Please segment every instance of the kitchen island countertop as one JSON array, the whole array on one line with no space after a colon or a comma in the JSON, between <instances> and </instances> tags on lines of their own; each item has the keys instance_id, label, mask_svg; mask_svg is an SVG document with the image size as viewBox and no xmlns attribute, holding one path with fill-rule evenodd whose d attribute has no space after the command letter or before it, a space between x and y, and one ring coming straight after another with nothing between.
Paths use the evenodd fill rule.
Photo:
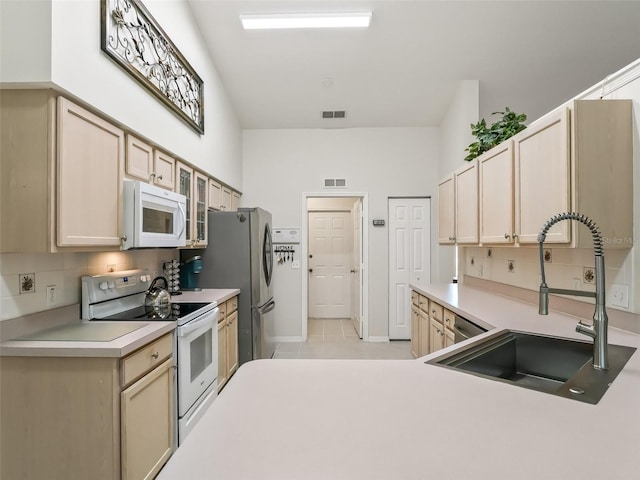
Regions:
<instances>
[{"instance_id":1,"label":"kitchen island countertop","mask_svg":"<svg viewBox=\"0 0 640 480\"><path fill-rule=\"evenodd\" d=\"M631 480L640 476L640 355L637 351L596 406L522 388L423 363L442 354L444 350L416 360L257 360L243 365L160 473L157 480L187 478L191 480L210 479L415 479L495 480L504 479L606 479ZM511 328L581 339L574 329L578 319L554 313L541 318L535 306L461 285L413 286L418 290L468 318L497 329ZM640 336L610 328L609 342L640 348Z\"/></svg>"}]
</instances>

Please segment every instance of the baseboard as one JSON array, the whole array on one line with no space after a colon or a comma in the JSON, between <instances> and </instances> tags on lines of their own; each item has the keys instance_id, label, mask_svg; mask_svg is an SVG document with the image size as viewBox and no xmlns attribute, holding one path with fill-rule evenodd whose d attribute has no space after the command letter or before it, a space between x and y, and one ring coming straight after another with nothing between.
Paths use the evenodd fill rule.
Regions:
<instances>
[{"instance_id":1,"label":"baseboard","mask_svg":"<svg viewBox=\"0 0 640 480\"><path fill-rule=\"evenodd\" d=\"M272 337L274 342L277 343L287 343L298 342L302 342L304 341L301 336L275 336L277 337Z\"/></svg>"},{"instance_id":2,"label":"baseboard","mask_svg":"<svg viewBox=\"0 0 640 480\"><path fill-rule=\"evenodd\" d=\"M365 341L374 343L376 342L381 343L385 342L389 342L390 340L388 336L369 336L368 338L364 339Z\"/></svg>"}]
</instances>

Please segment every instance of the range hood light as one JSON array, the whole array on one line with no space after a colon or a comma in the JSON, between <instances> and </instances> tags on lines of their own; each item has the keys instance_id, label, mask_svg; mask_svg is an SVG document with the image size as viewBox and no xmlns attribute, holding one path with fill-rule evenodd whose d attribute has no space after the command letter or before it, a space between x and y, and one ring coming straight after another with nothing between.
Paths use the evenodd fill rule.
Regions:
<instances>
[{"instance_id":1,"label":"range hood light","mask_svg":"<svg viewBox=\"0 0 640 480\"><path fill-rule=\"evenodd\" d=\"M360 13L332 13L320 14L316 13L308 14L271 14L239 15L244 29L282 29L305 28L330 28L369 27L372 15L372 12L362 12Z\"/></svg>"}]
</instances>

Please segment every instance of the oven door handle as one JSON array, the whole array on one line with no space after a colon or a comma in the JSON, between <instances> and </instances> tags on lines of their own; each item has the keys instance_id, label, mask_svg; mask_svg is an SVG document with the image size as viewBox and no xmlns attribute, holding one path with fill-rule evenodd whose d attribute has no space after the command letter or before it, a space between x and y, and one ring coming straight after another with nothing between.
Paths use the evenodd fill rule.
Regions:
<instances>
[{"instance_id":1,"label":"oven door handle","mask_svg":"<svg viewBox=\"0 0 640 480\"><path fill-rule=\"evenodd\" d=\"M210 328L214 326L217 322L219 308L216 308L210 312L208 312L199 319L178 327L176 331L179 337L184 337L196 330L206 327Z\"/></svg>"}]
</instances>

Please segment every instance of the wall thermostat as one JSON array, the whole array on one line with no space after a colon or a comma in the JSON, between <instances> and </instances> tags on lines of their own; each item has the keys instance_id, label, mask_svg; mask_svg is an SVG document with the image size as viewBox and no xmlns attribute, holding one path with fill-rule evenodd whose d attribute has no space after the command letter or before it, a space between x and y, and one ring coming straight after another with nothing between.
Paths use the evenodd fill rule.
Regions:
<instances>
[{"instance_id":1,"label":"wall thermostat","mask_svg":"<svg viewBox=\"0 0 640 480\"><path fill-rule=\"evenodd\" d=\"M384 226L385 224L385 220L381 219L374 219L373 222L373 226Z\"/></svg>"},{"instance_id":2,"label":"wall thermostat","mask_svg":"<svg viewBox=\"0 0 640 480\"><path fill-rule=\"evenodd\" d=\"M274 228L272 232L272 242L275 244L300 244L300 228Z\"/></svg>"}]
</instances>

